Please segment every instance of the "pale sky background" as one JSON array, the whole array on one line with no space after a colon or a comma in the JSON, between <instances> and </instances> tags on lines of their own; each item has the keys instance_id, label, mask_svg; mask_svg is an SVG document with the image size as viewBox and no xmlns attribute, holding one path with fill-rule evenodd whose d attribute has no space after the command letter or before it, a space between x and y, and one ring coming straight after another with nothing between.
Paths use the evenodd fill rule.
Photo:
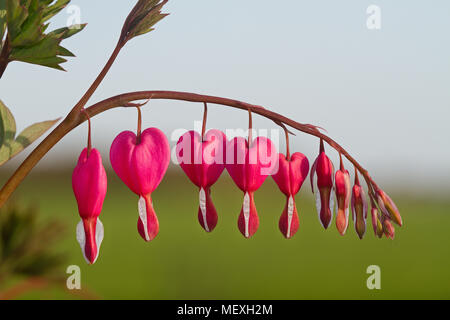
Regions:
<instances>
[{"instance_id":1,"label":"pale sky background","mask_svg":"<svg viewBox=\"0 0 450 320\"><path fill-rule=\"evenodd\" d=\"M450 191L450 157L448 120L450 116L450 1L446 0L341 0L277 1L255 0L170 0L165 10L170 16L158 24L156 31L131 41L124 49L90 104L113 95L131 91L157 89L188 91L234 98L263 106L304 123L312 123L326 128L330 136L339 142L366 167L381 185L391 185L445 192ZM136 1L73 0L72 4L81 7L81 21L89 23L85 30L62 44L78 55L65 64L66 73L21 63L11 63L0 82L0 97L13 112L20 130L31 123L64 116L78 100L102 68L116 43L123 21ZM150 108L144 108L144 123L146 127L157 126L169 135L176 128L192 128L194 121L202 118L202 106L185 102L153 101ZM101 150L105 165L109 165L108 148L119 131L136 128L135 110L116 109L93 119L93 137L95 146ZM51 151L38 168L48 168L56 162L73 167L80 151L85 146L86 126L82 126L70 134ZM208 126L221 129L247 126L246 112L211 105ZM292 150L304 152L313 162L318 148L317 140L300 133L292 141ZM381 30L368 30L366 8L373 3L381 8ZM53 21L50 30L65 25L70 15L65 10ZM275 128L271 122L257 116L254 123L257 128ZM337 155L329 149L330 156L337 160ZM4 171L18 165L16 160Z\"/></svg>"}]
</instances>

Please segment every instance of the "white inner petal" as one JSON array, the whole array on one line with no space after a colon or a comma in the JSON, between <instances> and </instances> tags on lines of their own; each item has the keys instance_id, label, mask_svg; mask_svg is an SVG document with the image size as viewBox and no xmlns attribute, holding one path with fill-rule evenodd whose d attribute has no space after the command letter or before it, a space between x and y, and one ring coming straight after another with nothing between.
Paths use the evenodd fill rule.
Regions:
<instances>
[{"instance_id":1,"label":"white inner petal","mask_svg":"<svg viewBox=\"0 0 450 320\"><path fill-rule=\"evenodd\" d=\"M336 204L337 203L335 191L334 185L331 191L330 198L330 208L331 216L330 221L327 227L329 227L333 220Z\"/></svg>"},{"instance_id":2,"label":"white inner petal","mask_svg":"<svg viewBox=\"0 0 450 320\"><path fill-rule=\"evenodd\" d=\"M320 218L321 207L321 203L320 192L316 189L314 193L316 202L317 213L318 215L319 221L323 227L323 224Z\"/></svg>"},{"instance_id":3,"label":"white inner petal","mask_svg":"<svg viewBox=\"0 0 450 320\"><path fill-rule=\"evenodd\" d=\"M100 219L97 219L96 230L96 237L97 251L97 255L96 259L98 258L100 250L101 245L104 238L104 228L103 224Z\"/></svg>"},{"instance_id":4,"label":"white inner petal","mask_svg":"<svg viewBox=\"0 0 450 320\"><path fill-rule=\"evenodd\" d=\"M141 196L138 202L138 208L139 216L144 227L144 232L146 241L150 241L150 238L148 233L147 218L147 212L146 203L145 199Z\"/></svg>"},{"instance_id":5,"label":"white inner petal","mask_svg":"<svg viewBox=\"0 0 450 320\"><path fill-rule=\"evenodd\" d=\"M80 246L84 257L87 262L90 263L86 257L85 254L85 246L86 240L83 222L81 219L80 221L77 225L76 230L76 238Z\"/></svg>"},{"instance_id":6,"label":"white inner petal","mask_svg":"<svg viewBox=\"0 0 450 320\"><path fill-rule=\"evenodd\" d=\"M86 261L90 264L90 262L87 258L85 252L86 238L83 221L81 219L80 221L77 225L76 230L76 238L81 248L84 257ZM96 233L95 237L97 248L97 254L95 258L94 263L95 263L99 255L100 249L104 236L104 227L100 219L97 219L96 229Z\"/></svg>"},{"instance_id":7,"label":"white inner petal","mask_svg":"<svg viewBox=\"0 0 450 320\"><path fill-rule=\"evenodd\" d=\"M245 237L249 238L249 227L250 209L250 197L248 192L246 192L244 198L243 205L243 209L245 224Z\"/></svg>"},{"instance_id":8,"label":"white inner petal","mask_svg":"<svg viewBox=\"0 0 450 320\"><path fill-rule=\"evenodd\" d=\"M289 198L288 203L288 225L287 234L287 238L290 238L291 234L291 227L293 215L294 209L294 200L292 196L292 194Z\"/></svg>"},{"instance_id":9,"label":"white inner petal","mask_svg":"<svg viewBox=\"0 0 450 320\"><path fill-rule=\"evenodd\" d=\"M207 214L206 201L206 194L204 189L202 188L201 187L199 194L199 204L202 214L203 221L204 225L206 231L209 232L209 225L208 227L206 212Z\"/></svg>"}]
</instances>

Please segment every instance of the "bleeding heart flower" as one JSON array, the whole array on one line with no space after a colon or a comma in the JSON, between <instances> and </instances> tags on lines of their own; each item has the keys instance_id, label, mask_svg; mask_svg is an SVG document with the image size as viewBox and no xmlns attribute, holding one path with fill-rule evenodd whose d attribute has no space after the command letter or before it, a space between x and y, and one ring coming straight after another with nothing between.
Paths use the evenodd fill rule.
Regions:
<instances>
[{"instance_id":1,"label":"bleeding heart flower","mask_svg":"<svg viewBox=\"0 0 450 320\"><path fill-rule=\"evenodd\" d=\"M284 154L280 153L279 156L279 166L278 171L271 176L277 184L282 193L286 195L286 204L282 214L279 220L279 228L283 235L288 239L294 236L299 227L299 218L294 199L295 195L299 192L309 172L309 162L305 155L301 153L294 153L288 160Z\"/></svg>"},{"instance_id":2,"label":"bleeding heart flower","mask_svg":"<svg viewBox=\"0 0 450 320\"><path fill-rule=\"evenodd\" d=\"M72 187L77 201L79 214L82 220L77 224L76 232L77 238L83 253L84 257L89 264L94 264L98 257L100 248L104 235L104 230L103 225L98 217L101 213L102 208L107 189L107 178L105 170L102 164L102 159L98 150L85 148L80 155L72 176Z\"/></svg>"},{"instance_id":3,"label":"bleeding heart flower","mask_svg":"<svg viewBox=\"0 0 450 320\"><path fill-rule=\"evenodd\" d=\"M179 140L177 144L176 151L179 164L191 181L200 189L199 194L199 201L198 220L205 231L210 232L216 227L218 218L216 210L211 199L211 187L218 179L225 168L225 152L227 140L225 134L218 130L211 130L206 133L204 141L199 133L192 131L185 133Z\"/></svg>"},{"instance_id":4,"label":"bleeding heart flower","mask_svg":"<svg viewBox=\"0 0 450 320\"><path fill-rule=\"evenodd\" d=\"M250 146L246 138L237 137L227 143L226 156L226 168L235 183L244 193L244 199L242 208L239 216L238 223L239 230L246 238L250 238L257 230L259 226L259 220L254 201L254 192L258 190L268 176L274 173L278 170L277 151L270 139L263 137L256 138Z\"/></svg>"},{"instance_id":5,"label":"bleeding heart flower","mask_svg":"<svg viewBox=\"0 0 450 320\"><path fill-rule=\"evenodd\" d=\"M166 173L170 159L170 149L168 141L166 137L162 131L156 128L150 128L142 132L139 136L130 131L125 131L119 134L113 142L110 151L110 159L113 169L122 181L136 194L140 197L138 203L139 216L138 223L138 230L142 238L147 241L153 240L159 232L159 224L158 219L154 210L151 194L158 186Z\"/></svg>"},{"instance_id":6,"label":"bleeding heart flower","mask_svg":"<svg viewBox=\"0 0 450 320\"><path fill-rule=\"evenodd\" d=\"M319 220L324 228L327 229L331 223L333 217L334 205L332 194L334 170L334 167L331 161L325 153L324 144L321 139L320 146L320 152L312 167L310 177L312 190L316 197L316 205L319 217ZM314 177L317 172L317 186L320 192L315 191L314 186Z\"/></svg>"},{"instance_id":7,"label":"bleeding heart flower","mask_svg":"<svg viewBox=\"0 0 450 320\"><path fill-rule=\"evenodd\" d=\"M336 226L340 234L343 235L345 234L348 227L349 217L349 210L351 195L351 189L350 176L348 171L344 167L342 159L342 156L340 156L340 170L336 171L335 180L335 191L337 202L338 209L336 219Z\"/></svg>"},{"instance_id":8,"label":"bleeding heart flower","mask_svg":"<svg viewBox=\"0 0 450 320\"><path fill-rule=\"evenodd\" d=\"M367 201L366 197L365 192L359 181L358 173L355 169L355 183L353 187L352 198L352 205L353 219L356 232L361 240L363 238L366 231L366 223L368 207Z\"/></svg>"}]
</instances>

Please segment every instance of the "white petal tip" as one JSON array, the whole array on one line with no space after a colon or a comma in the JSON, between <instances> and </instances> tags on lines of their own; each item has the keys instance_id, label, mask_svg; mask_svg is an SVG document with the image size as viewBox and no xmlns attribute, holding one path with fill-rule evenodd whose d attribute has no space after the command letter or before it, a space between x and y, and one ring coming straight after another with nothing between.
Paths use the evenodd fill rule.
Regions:
<instances>
[{"instance_id":1,"label":"white petal tip","mask_svg":"<svg viewBox=\"0 0 450 320\"><path fill-rule=\"evenodd\" d=\"M143 230L144 228L145 239L147 242L150 241L150 237L148 233L147 222L147 212L146 203L145 199L141 196L139 199L138 204L138 208L139 216L144 227Z\"/></svg>"},{"instance_id":2,"label":"white petal tip","mask_svg":"<svg viewBox=\"0 0 450 320\"><path fill-rule=\"evenodd\" d=\"M85 252L86 248L85 249L86 243L86 233L84 229L84 225L82 220L77 224L76 231L76 238L79 244L83 254L84 259L85 259L88 264L92 264L96 262L98 258L100 250L101 245L104 238L104 227L100 219L97 219L96 228L95 238L97 249L97 253L95 258L93 262L90 261L87 257Z\"/></svg>"}]
</instances>

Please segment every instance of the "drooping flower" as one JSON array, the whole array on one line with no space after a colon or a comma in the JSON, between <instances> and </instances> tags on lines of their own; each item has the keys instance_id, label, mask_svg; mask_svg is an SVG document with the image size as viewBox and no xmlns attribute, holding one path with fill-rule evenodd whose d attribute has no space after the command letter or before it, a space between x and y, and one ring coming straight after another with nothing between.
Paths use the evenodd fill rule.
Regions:
<instances>
[{"instance_id":1,"label":"drooping flower","mask_svg":"<svg viewBox=\"0 0 450 320\"><path fill-rule=\"evenodd\" d=\"M159 231L159 223L153 205L151 194L158 186L162 180L167 170L170 159L170 149L168 141L166 137L162 131L156 128L150 128L137 135L130 131L125 131L119 134L113 142L110 151L110 159L113 169L119 177L133 192L139 196L138 207L139 214L138 223L138 232L145 241L151 241L156 237Z\"/></svg>"},{"instance_id":2,"label":"drooping flower","mask_svg":"<svg viewBox=\"0 0 450 320\"><path fill-rule=\"evenodd\" d=\"M89 264L94 264L98 257L100 248L104 235L104 230L103 225L99 218L102 208L107 189L107 178L105 170L102 163L102 159L98 150L85 148L79 157L78 162L72 174L72 187L77 201L79 214L82 220L77 224L76 232L77 238L83 253L84 257Z\"/></svg>"},{"instance_id":3,"label":"drooping flower","mask_svg":"<svg viewBox=\"0 0 450 320\"><path fill-rule=\"evenodd\" d=\"M377 191L377 197L378 197L377 201L380 208L382 210L383 214L389 216L390 220L391 220L397 224L397 225L402 226L403 222L402 223L402 218L398 209L393 201L383 190L379 189Z\"/></svg>"},{"instance_id":4,"label":"drooping flower","mask_svg":"<svg viewBox=\"0 0 450 320\"><path fill-rule=\"evenodd\" d=\"M244 193L244 199L243 204L238 221L238 227L241 233L247 238L253 237L259 226L259 220L254 199L254 192L258 190L268 176L276 172L278 163L277 159L278 155L275 146L270 139L263 137L256 138L250 145L246 138L237 137L227 143L226 156L226 168L235 183Z\"/></svg>"},{"instance_id":5,"label":"drooping flower","mask_svg":"<svg viewBox=\"0 0 450 320\"><path fill-rule=\"evenodd\" d=\"M355 227L355 229L360 239L362 239L366 231L366 223L368 207L367 201L364 189L360 184L357 170L355 168L355 183L353 187L352 198L352 204L353 220Z\"/></svg>"},{"instance_id":6,"label":"drooping flower","mask_svg":"<svg viewBox=\"0 0 450 320\"><path fill-rule=\"evenodd\" d=\"M316 197L316 205L319 217L319 221L326 230L330 225L333 217L334 205L332 194L334 170L333 164L326 154L323 141L322 139L320 142L320 152L312 167L310 177L312 190ZM317 185L319 192L314 189L314 178L316 173L317 175Z\"/></svg>"},{"instance_id":7,"label":"drooping flower","mask_svg":"<svg viewBox=\"0 0 450 320\"><path fill-rule=\"evenodd\" d=\"M282 193L286 195L286 204L282 214L279 220L279 228L283 235L288 239L294 236L299 227L299 218L294 198L295 196L300 190L309 172L309 162L305 155L298 152L287 158L283 153L279 153L279 162L278 171L271 176L277 184Z\"/></svg>"},{"instance_id":8,"label":"drooping flower","mask_svg":"<svg viewBox=\"0 0 450 320\"><path fill-rule=\"evenodd\" d=\"M351 189L350 176L348 171L344 167L341 154L340 156L340 169L336 171L335 178L335 191L337 202L337 207L336 226L340 234L343 235L345 234L348 227L349 217L349 211L351 195Z\"/></svg>"},{"instance_id":9,"label":"drooping flower","mask_svg":"<svg viewBox=\"0 0 450 320\"><path fill-rule=\"evenodd\" d=\"M190 131L181 136L177 144L176 151L179 164L188 177L199 189L199 201L198 220L205 231L210 232L216 227L218 218L217 213L211 198L211 187L218 179L225 168L225 152L227 140L225 134L218 130L209 130L203 139L200 134L195 131Z\"/></svg>"}]
</instances>

